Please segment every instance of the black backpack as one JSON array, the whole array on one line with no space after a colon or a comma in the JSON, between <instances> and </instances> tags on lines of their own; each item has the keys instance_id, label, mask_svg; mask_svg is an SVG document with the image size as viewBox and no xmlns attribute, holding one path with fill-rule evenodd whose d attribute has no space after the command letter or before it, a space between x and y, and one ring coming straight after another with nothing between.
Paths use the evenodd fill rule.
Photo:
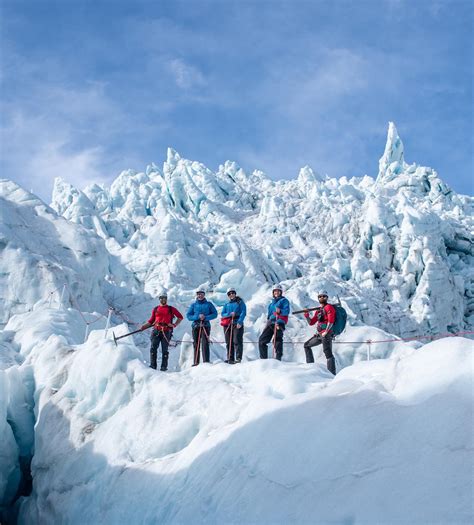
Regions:
<instances>
[{"instance_id":1,"label":"black backpack","mask_svg":"<svg viewBox=\"0 0 474 525\"><path fill-rule=\"evenodd\" d=\"M347 318L347 313L340 303L336 304L331 305L335 308L336 314L336 318L334 324L332 328L333 334L336 336L341 334L344 330L346 326Z\"/></svg>"}]
</instances>

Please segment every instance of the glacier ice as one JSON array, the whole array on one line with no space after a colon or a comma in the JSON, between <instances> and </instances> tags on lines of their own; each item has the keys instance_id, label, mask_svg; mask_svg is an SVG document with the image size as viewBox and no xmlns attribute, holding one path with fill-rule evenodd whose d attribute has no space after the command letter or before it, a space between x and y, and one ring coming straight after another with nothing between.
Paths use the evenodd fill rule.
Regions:
<instances>
[{"instance_id":1,"label":"glacier ice","mask_svg":"<svg viewBox=\"0 0 474 525\"><path fill-rule=\"evenodd\" d=\"M390 123L378 175L338 179L322 176L306 165L295 179L275 182L258 170L248 174L235 162L227 161L214 172L169 148L162 168L151 163L144 172L124 170L110 186L93 184L81 190L57 178L50 206L9 180L0 180L0 372L0 509L21 523L220 522L311 522L349 522L427 520L468 522L473 518L468 499L473 484L468 469L472 437L463 423L472 418L472 340L461 338L444 339L430 344L406 343L396 338L470 331L474 323L474 287L472 197L455 194L433 169L406 163L404 147L394 124ZM213 330L212 364L191 369L192 349L186 322L174 332L180 343L170 353L170 374L158 375L147 368L147 333L121 340L117 347L103 335L109 307L115 332L122 335L147 319L159 290L167 289L171 302L183 312L201 285L219 308L224 303L228 286L235 286L248 303L244 364L226 367L220 329ZM294 310L317 303L317 288L326 288L335 301L338 295L349 314L349 326L335 346L339 373L333 380L320 362L306 366L301 342L311 335L303 319L293 316L286 332L284 363L259 362L255 342L265 323L265 307L274 282L282 282ZM372 361L367 362L368 340L392 339L390 343L371 345ZM33 475L32 493L27 486L30 470Z\"/></svg>"}]
</instances>

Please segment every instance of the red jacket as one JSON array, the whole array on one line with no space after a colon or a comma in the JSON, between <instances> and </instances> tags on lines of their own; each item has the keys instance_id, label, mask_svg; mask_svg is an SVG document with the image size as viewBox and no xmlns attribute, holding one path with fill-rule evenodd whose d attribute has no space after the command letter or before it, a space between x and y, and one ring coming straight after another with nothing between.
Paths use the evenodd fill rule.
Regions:
<instances>
[{"instance_id":1,"label":"red jacket","mask_svg":"<svg viewBox=\"0 0 474 525\"><path fill-rule=\"evenodd\" d=\"M328 324L334 324L336 317L336 311L333 305L327 304L322 308L318 309L310 320L309 323L311 326L317 323L317 332L321 333L325 331ZM309 313L304 316L309 318Z\"/></svg>"},{"instance_id":2,"label":"red jacket","mask_svg":"<svg viewBox=\"0 0 474 525\"><path fill-rule=\"evenodd\" d=\"M173 328L166 325L173 323L173 318L183 319L182 314L175 308L171 306L167 305L159 305L153 309L152 314L148 322L154 325L154 327L161 330L168 331Z\"/></svg>"}]
</instances>

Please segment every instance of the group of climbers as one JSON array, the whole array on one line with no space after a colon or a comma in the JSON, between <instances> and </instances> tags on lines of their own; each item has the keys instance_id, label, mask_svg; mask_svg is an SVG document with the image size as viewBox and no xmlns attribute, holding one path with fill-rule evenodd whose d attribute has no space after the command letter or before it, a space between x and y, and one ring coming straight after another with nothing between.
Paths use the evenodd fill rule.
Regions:
<instances>
[{"instance_id":1,"label":"group of climbers","mask_svg":"<svg viewBox=\"0 0 474 525\"><path fill-rule=\"evenodd\" d=\"M162 350L161 372L167 370L169 353L168 348L174 329L183 319L183 315L175 308L167 304L167 293L161 293L159 297L160 305L154 308L149 321L141 326L141 331L152 327L150 355L150 367L157 369L157 353L160 343ZM314 363L312 347L322 344L327 361L327 368L331 373L336 374L335 360L332 352L333 328L336 317L336 309L328 303L328 292L322 291L317 294L320 305L312 318L308 309L303 311L309 325L316 325L316 334L303 344L307 363ZM273 357L281 361L283 354L283 337L290 313L290 303L283 295L283 288L278 284L272 288L272 300L268 306L266 326L260 335L258 343L260 359L268 359L268 345L272 340L274 352ZM206 299L205 290L201 288L196 291L196 299L190 305L186 314L187 319L192 322L192 332L194 353L193 366L198 366L202 354L202 362L210 362L210 347L211 321L219 316L214 304ZM235 288L229 288L227 292L228 300L222 310L220 323L223 328L227 352L226 364L241 363L243 355L243 344L244 322L247 311L244 300L238 296Z\"/></svg>"}]
</instances>

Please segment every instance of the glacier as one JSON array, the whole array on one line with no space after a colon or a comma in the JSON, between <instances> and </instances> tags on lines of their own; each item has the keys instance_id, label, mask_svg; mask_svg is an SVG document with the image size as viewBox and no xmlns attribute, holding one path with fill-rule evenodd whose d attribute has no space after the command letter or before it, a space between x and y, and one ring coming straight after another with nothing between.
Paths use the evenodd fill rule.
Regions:
<instances>
[{"instance_id":1,"label":"glacier","mask_svg":"<svg viewBox=\"0 0 474 525\"><path fill-rule=\"evenodd\" d=\"M472 522L472 435L473 345L468 335L474 325L474 287L472 197L454 193L433 169L405 162L404 146L392 122L376 177L330 178L305 165L294 180L274 181L259 170L249 174L229 160L215 172L169 148L162 169L152 164L143 172L123 171L109 187L95 184L80 190L64 180L56 179L50 206L8 179L0 180L0 324L0 515L6 523L463 523ZM182 323L174 333L179 344L170 351L170 373L158 374L148 368L148 336L144 332L114 345L109 333L125 334L146 320L160 291L167 290L171 303L184 312L200 285L219 308L225 303L227 287L235 286L248 305L243 364L231 367L223 363L225 352L219 328L214 328L210 364L191 369L192 354L188 323ZM327 288L333 300L339 298L349 314L349 325L335 346L339 374L333 379L320 359L313 366L305 363L302 342L311 334L302 317L292 316L287 331L283 362L259 361L255 342L265 323L265 308L274 282L281 282L294 310L316 304L318 288ZM372 360L366 361L369 340L391 342L370 345ZM443 334L457 336L426 342ZM108 313L114 327L106 332Z\"/></svg>"}]
</instances>

